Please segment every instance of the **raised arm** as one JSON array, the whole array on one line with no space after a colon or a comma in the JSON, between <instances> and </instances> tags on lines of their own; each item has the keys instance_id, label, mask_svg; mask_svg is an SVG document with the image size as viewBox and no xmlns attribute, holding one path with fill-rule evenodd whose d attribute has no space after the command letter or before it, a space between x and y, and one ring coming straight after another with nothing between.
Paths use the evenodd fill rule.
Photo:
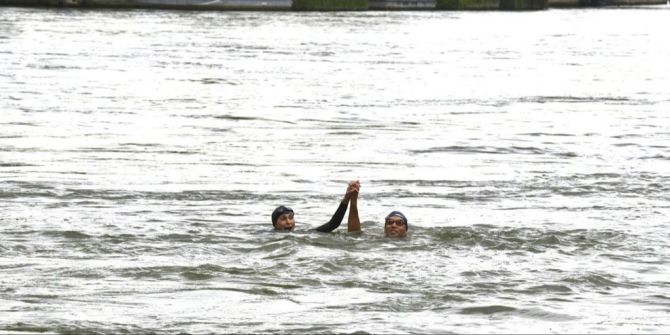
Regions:
<instances>
[{"instance_id":1,"label":"raised arm","mask_svg":"<svg viewBox=\"0 0 670 335\"><path fill-rule=\"evenodd\" d=\"M354 188L352 185L353 182L348 185L347 190L336 211L333 215L330 221L316 228L315 230L321 232L330 232L334 230L339 227L343 219L347 209L347 205L348 205L353 193Z\"/></svg>"},{"instance_id":2,"label":"raised arm","mask_svg":"<svg viewBox=\"0 0 670 335\"><path fill-rule=\"evenodd\" d=\"M350 201L350 206L348 220L348 232L361 232L360 222L358 212L357 205L357 201L358 195L360 188L360 182L356 181L354 185L355 189L355 192L353 192Z\"/></svg>"}]
</instances>

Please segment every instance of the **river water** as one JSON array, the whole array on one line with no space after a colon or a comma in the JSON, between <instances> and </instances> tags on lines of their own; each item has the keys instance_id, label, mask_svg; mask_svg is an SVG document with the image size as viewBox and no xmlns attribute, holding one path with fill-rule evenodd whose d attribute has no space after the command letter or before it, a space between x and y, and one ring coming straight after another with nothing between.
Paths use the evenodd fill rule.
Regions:
<instances>
[{"instance_id":1,"label":"river water","mask_svg":"<svg viewBox=\"0 0 670 335\"><path fill-rule=\"evenodd\" d=\"M551 10L535 12L221 12L0 8L0 332L21 333L463 333L670 333L670 232L670 10L669 6ZM361 180L359 205L364 234L347 235L346 222L331 234L307 232L331 218L349 180ZM393 241L382 237L383 216L395 208L408 216L410 238ZM297 227L294 233L272 233L270 212L282 203L296 210Z\"/></svg>"}]
</instances>

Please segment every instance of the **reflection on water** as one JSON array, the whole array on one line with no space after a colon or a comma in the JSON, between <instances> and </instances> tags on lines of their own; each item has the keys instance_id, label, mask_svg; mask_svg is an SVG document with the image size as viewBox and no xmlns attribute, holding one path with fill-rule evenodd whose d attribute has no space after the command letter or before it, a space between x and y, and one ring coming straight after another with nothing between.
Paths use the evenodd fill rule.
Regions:
<instances>
[{"instance_id":1,"label":"reflection on water","mask_svg":"<svg viewBox=\"0 0 670 335\"><path fill-rule=\"evenodd\" d=\"M527 12L360 12L326 13L73 10L0 8L0 109L0 301L0 330L13 332L188 333L269 332L413 333L484 332L657 332L667 330L669 252L667 247L669 129L667 117L670 47L666 26L667 6L626 9L586 9ZM347 184L352 179L362 180L359 208L364 234L347 235L345 223L331 235L306 232L329 219ZM400 209L410 218L410 239L383 239L381 220L392 209ZM270 212L281 203L296 210L297 231L286 235L271 232Z\"/></svg>"}]
</instances>

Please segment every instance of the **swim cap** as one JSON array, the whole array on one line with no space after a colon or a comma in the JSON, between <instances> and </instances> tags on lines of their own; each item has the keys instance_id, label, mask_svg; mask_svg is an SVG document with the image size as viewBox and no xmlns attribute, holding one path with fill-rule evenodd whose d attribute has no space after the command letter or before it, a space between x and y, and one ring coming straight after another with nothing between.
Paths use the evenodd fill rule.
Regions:
<instances>
[{"instance_id":1,"label":"swim cap","mask_svg":"<svg viewBox=\"0 0 670 335\"><path fill-rule=\"evenodd\" d=\"M406 227L406 230L408 230L408 223L407 219L404 214L399 211L393 211L387 215L385 219L386 220L388 220L390 217L395 216L400 217L403 221Z\"/></svg>"},{"instance_id":2,"label":"swim cap","mask_svg":"<svg viewBox=\"0 0 670 335\"><path fill-rule=\"evenodd\" d=\"M280 216L287 213L293 213L293 211L291 208L283 206L278 206L273 212L271 217L273 226L277 224L276 223L279 217Z\"/></svg>"}]
</instances>

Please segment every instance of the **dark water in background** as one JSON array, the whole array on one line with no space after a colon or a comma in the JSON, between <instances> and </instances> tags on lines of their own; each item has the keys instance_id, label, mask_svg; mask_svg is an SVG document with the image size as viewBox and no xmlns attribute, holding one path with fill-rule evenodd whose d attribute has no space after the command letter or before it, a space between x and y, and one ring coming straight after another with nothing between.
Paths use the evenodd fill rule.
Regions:
<instances>
[{"instance_id":1,"label":"dark water in background","mask_svg":"<svg viewBox=\"0 0 670 335\"><path fill-rule=\"evenodd\" d=\"M0 9L0 332L189 333L262 332L318 333L581 332L613 333L670 332L670 252L667 247L670 188L670 9L666 6L619 9L553 10L538 12L395 12L295 13ZM333 234L309 234L304 231L329 219L350 179L363 182L359 203L365 234L350 237L344 225ZM409 216L411 239L400 241L382 239L381 218L393 208ZM299 231L289 234L271 233L269 214L278 203L296 209Z\"/></svg>"}]
</instances>

